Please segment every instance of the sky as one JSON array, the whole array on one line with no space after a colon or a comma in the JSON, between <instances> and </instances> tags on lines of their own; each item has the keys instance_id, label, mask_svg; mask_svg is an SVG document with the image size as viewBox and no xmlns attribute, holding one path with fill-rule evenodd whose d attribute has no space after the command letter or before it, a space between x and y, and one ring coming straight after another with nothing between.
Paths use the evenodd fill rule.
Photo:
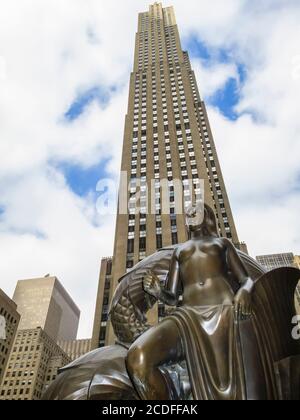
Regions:
<instances>
[{"instance_id":1,"label":"sky","mask_svg":"<svg viewBox=\"0 0 300 420\"><path fill-rule=\"evenodd\" d=\"M99 214L96 206L101 190L98 181L105 178L117 181L119 172L125 114L127 109L129 78L133 63L134 42L138 12L147 11L149 2L141 0L112 1L96 0L0 0L0 287L11 296L17 280L44 276L49 273L58 277L82 311L78 337L91 337L101 256L112 256L115 215ZM300 212L300 129L299 106L300 82L300 4L298 0L169 0L164 6L174 5L184 50L189 50L201 94L207 105L210 120L240 239L246 242L252 256L271 253L292 252L300 254L299 216Z\"/></svg>"}]
</instances>

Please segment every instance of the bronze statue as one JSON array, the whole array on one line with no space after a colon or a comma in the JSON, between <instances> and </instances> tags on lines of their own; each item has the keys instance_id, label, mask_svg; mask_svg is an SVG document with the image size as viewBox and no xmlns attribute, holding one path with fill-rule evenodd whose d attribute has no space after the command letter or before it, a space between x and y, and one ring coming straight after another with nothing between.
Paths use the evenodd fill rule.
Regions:
<instances>
[{"instance_id":1,"label":"bronze statue","mask_svg":"<svg viewBox=\"0 0 300 420\"><path fill-rule=\"evenodd\" d=\"M300 276L300 271L292 268L278 269L268 273L251 258L237 251L229 240L219 237L213 210L205 204L203 214L201 206L191 207L187 214L187 223L190 233L190 240L183 244L162 250L142 261L121 279L113 299L111 309L111 319L118 342L116 346L96 350L63 369L58 378L45 394L45 399L142 399L163 400L194 399L199 400L300 399L300 343L291 337L295 289ZM174 312L152 328L147 324L146 313L158 300L174 308Z\"/></svg>"},{"instance_id":2,"label":"bronze statue","mask_svg":"<svg viewBox=\"0 0 300 420\"><path fill-rule=\"evenodd\" d=\"M191 234L191 239L175 249L171 261L166 288L161 288L159 279L150 273L144 280L144 288L146 292L170 306L178 306L179 298L182 291L182 306L171 316L167 317L159 324L140 337L129 350L127 358L127 368L141 399L158 400L177 399L176 391L167 380L161 369L167 365L175 364L187 360L194 399L243 399L246 394L246 387L243 379L244 375L241 358L237 324L250 318L252 309L251 294L254 284L247 272L232 243L227 239L219 238L214 212L206 205L203 222L201 212L195 207L191 208L187 216L187 225ZM257 359L255 374L259 374L263 367ZM236 294L231 283L233 278L235 282ZM257 349L250 349L257 354ZM267 397L265 392L261 397Z\"/></svg>"}]
</instances>

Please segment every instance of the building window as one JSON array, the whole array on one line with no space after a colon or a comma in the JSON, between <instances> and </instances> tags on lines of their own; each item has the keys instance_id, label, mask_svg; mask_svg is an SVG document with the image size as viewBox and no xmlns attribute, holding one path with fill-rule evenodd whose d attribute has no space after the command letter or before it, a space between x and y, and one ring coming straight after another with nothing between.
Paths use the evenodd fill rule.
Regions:
<instances>
[{"instance_id":1,"label":"building window","mask_svg":"<svg viewBox=\"0 0 300 420\"><path fill-rule=\"evenodd\" d=\"M106 328L101 328L100 331L100 341L104 341L106 336Z\"/></svg>"},{"instance_id":2,"label":"building window","mask_svg":"<svg viewBox=\"0 0 300 420\"><path fill-rule=\"evenodd\" d=\"M129 239L127 245L127 253L130 254L134 253L134 239Z\"/></svg>"},{"instance_id":3,"label":"building window","mask_svg":"<svg viewBox=\"0 0 300 420\"><path fill-rule=\"evenodd\" d=\"M146 250L146 237L140 237L139 244L139 251L141 252L145 252Z\"/></svg>"},{"instance_id":4,"label":"building window","mask_svg":"<svg viewBox=\"0 0 300 420\"><path fill-rule=\"evenodd\" d=\"M173 234L172 232L172 243L173 245L178 244L178 234L174 232Z\"/></svg>"},{"instance_id":5,"label":"building window","mask_svg":"<svg viewBox=\"0 0 300 420\"><path fill-rule=\"evenodd\" d=\"M132 268L134 264L133 260L127 260L126 267L128 269Z\"/></svg>"},{"instance_id":6,"label":"building window","mask_svg":"<svg viewBox=\"0 0 300 420\"><path fill-rule=\"evenodd\" d=\"M156 247L157 249L161 249L162 247L162 235L156 235Z\"/></svg>"},{"instance_id":7,"label":"building window","mask_svg":"<svg viewBox=\"0 0 300 420\"><path fill-rule=\"evenodd\" d=\"M109 261L107 262L106 275L111 275L112 273L112 261Z\"/></svg>"}]
</instances>

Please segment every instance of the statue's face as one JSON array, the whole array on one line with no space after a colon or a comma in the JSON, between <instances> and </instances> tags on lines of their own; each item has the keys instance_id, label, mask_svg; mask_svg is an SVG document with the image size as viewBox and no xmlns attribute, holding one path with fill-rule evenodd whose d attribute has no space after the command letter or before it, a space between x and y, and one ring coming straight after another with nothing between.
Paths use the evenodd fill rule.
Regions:
<instances>
[{"instance_id":1,"label":"statue's face","mask_svg":"<svg viewBox=\"0 0 300 420\"><path fill-rule=\"evenodd\" d=\"M202 225L204 221L205 212L204 203L200 202L195 205L192 205L187 208L186 213L186 225L188 226L189 230L194 231L200 228Z\"/></svg>"}]
</instances>

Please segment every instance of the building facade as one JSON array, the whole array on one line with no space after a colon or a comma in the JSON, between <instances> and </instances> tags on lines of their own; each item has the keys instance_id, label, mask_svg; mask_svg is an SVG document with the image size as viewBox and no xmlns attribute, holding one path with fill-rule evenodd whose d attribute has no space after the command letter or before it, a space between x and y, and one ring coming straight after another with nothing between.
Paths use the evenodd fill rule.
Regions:
<instances>
[{"instance_id":1,"label":"building facade","mask_svg":"<svg viewBox=\"0 0 300 420\"><path fill-rule=\"evenodd\" d=\"M274 254L258 256L256 258L259 263L265 267L268 271L281 267L294 267L295 265L295 257L293 253L284 253L280 254Z\"/></svg>"},{"instance_id":2,"label":"building facade","mask_svg":"<svg viewBox=\"0 0 300 420\"><path fill-rule=\"evenodd\" d=\"M103 347L107 344L106 337L109 314L109 306L111 297L113 292L112 285L112 270L113 258L103 258L101 262L100 272L97 295L96 300L96 306L94 320L93 330L91 344L91 348L95 349L99 347Z\"/></svg>"},{"instance_id":3,"label":"building facade","mask_svg":"<svg viewBox=\"0 0 300 420\"><path fill-rule=\"evenodd\" d=\"M62 350L66 353L71 360L72 361L76 360L82 356L90 352L91 350L91 339L80 339L82 340L64 341L60 341L57 343Z\"/></svg>"},{"instance_id":4,"label":"building facade","mask_svg":"<svg viewBox=\"0 0 300 420\"><path fill-rule=\"evenodd\" d=\"M55 341L62 340L76 340L80 315L80 311L56 277L45 277L43 278L31 279L18 281L13 297L14 302L16 302L21 318L19 328L21 330L28 330L40 327Z\"/></svg>"},{"instance_id":5,"label":"building facade","mask_svg":"<svg viewBox=\"0 0 300 420\"><path fill-rule=\"evenodd\" d=\"M205 200L215 211L221 235L230 239L237 247L247 249L239 241L228 198L205 105L199 94L195 75L190 62L188 52L182 50L180 38L173 7L163 8L160 3L154 3L147 12L139 14L135 44L134 67L130 77L129 99L124 132L119 203L119 208L116 225L114 255L112 259L102 260L96 307L92 343L93 348L114 342L114 335L108 319L108 307L119 278L129 269L141 260L160 248L186 241L187 237L184 213L180 207L185 207L198 200Z\"/></svg>"},{"instance_id":6,"label":"building facade","mask_svg":"<svg viewBox=\"0 0 300 420\"><path fill-rule=\"evenodd\" d=\"M292 253L284 253L280 254L274 254L259 256L256 257L257 261L262 265L269 271L277 268L284 267L294 267L300 269L300 256L296 256ZM297 312L300 314L300 282L299 284L296 293L295 299Z\"/></svg>"},{"instance_id":7,"label":"building facade","mask_svg":"<svg viewBox=\"0 0 300 420\"><path fill-rule=\"evenodd\" d=\"M17 306L0 288L0 386L4 376L5 370L7 365L19 324L20 316L17 310Z\"/></svg>"},{"instance_id":8,"label":"building facade","mask_svg":"<svg viewBox=\"0 0 300 420\"><path fill-rule=\"evenodd\" d=\"M58 369L68 364L71 360L67 355L56 343L53 339L40 328L25 330L19 330L17 334L1 386L0 387L0 400L40 400L45 390L57 376Z\"/></svg>"}]
</instances>

